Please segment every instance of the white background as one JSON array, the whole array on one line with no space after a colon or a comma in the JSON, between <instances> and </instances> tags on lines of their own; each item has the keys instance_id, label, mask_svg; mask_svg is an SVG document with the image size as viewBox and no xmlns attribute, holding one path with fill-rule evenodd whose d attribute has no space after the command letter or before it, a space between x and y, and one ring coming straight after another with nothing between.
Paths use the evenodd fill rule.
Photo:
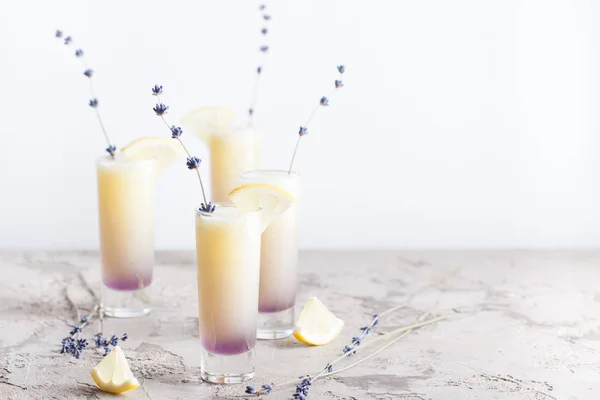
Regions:
<instances>
[{"instance_id":1,"label":"white background","mask_svg":"<svg viewBox=\"0 0 600 400\"><path fill-rule=\"evenodd\" d=\"M302 248L572 248L597 247L600 242L600 163L599 100L600 2L592 0L453 0L422 1L290 0L271 2L270 51L264 73L256 115L264 133L266 167L286 168L299 127L320 97L330 91L339 62L347 65L346 87L331 100L331 108L320 111L302 143L295 168L303 175ZM0 10L0 249L97 249L98 244L96 201L95 158L103 153L104 144L92 110L87 105L89 88L73 49L82 47L92 68L101 108L109 132L120 147L142 135L169 135L152 111L151 86L158 82L165 87L164 101L171 106L170 119L175 122L190 109L206 105L224 105L241 111L247 108L259 54L261 20L254 1L1 1ZM193 209L200 201L197 182L182 162L161 178L158 191L157 249L190 249L194 245ZM65 47L53 36L56 27L73 36L75 47ZM184 137L197 155L204 156L207 150L190 135Z\"/></svg>"}]
</instances>

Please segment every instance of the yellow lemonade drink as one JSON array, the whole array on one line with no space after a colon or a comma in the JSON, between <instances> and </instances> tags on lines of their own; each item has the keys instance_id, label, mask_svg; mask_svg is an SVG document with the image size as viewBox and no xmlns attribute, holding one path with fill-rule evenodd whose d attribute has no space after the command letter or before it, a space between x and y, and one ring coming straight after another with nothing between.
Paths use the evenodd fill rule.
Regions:
<instances>
[{"instance_id":1,"label":"yellow lemonade drink","mask_svg":"<svg viewBox=\"0 0 600 400\"><path fill-rule=\"evenodd\" d=\"M97 164L98 198L100 237L100 247L102 263L103 297L103 305L107 316L128 317L146 314L151 310L143 291L151 285L154 262L154 227L156 164L154 160L131 161L119 155L114 159L107 157L100 158Z\"/></svg>"},{"instance_id":2,"label":"yellow lemonade drink","mask_svg":"<svg viewBox=\"0 0 600 400\"><path fill-rule=\"evenodd\" d=\"M203 107L195 110L184 116L181 122L186 130L188 129L206 145L209 151L211 178L211 193L210 197L213 202L229 202L228 193L237 186L239 176L242 172L260 168L260 137L256 131L250 127L242 127L236 119L235 113L225 108L215 107Z\"/></svg>"},{"instance_id":3,"label":"yellow lemonade drink","mask_svg":"<svg viewBox=\"0 0 600 400\"><path fill-rule=\"evenodd\" d=\"M260 244L263 227L260 212L242 213L231 204L222 203L211 213L196 211L196 245L198 280L199 334L202 347L201 373L204 380L219 383L237 383L251 378L254 374L254 352L257 324L260 260Z\"/></svg>"},{"instance_id":4,"label":"yellow lemonade drink","mask_svg":"<svg viewBox=\"0 0 600 400\"><path fill-rule=\"evenodd\" d=\"M294 173L288 174L288 171L272 170L259 170L242 173L239 180L242 185L253 184L267 184L279 187L293 196L296 200L293 205L271 222L262 235L259 295L259 319L257 333L258 339L273 339L286 337L292 334L295 322L294 310L297 288L298 240L298 202L300 195L300 177Z\"/></svg>"},{"instance_id":5,"label":"yellow lemonade drink","mask_svg":"<svg viewBox=\"0 0 600 400\"><path fill-rule=\"evenodd\" d=\"M216 130L212 132L207 141L210 157L211 187L212 199L217 202L224 202L229 201L228 195L238 184L239 175L245 171L257 169L260 167L260 142L258 134L252 129L239 128L226 131L220 131Z\"/></svg>"}]
</instances>

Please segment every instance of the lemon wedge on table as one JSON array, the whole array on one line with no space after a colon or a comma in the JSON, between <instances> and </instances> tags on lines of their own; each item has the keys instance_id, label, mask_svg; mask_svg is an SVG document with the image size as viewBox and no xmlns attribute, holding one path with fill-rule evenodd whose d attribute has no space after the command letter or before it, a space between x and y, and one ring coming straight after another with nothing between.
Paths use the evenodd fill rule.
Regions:
<instances>
[{"instance_id":1,"label":"lemon wedge on table","mask_svg":"<svg viewBox=\"0 0 600 400\"><path fill-rule=\"evenodd\" d=\"M123 393L135 389L140 386L139 382L133 375L122 351L119 346L115 346L111 352L105 357L101 361L94 369L90 371L90 374L97 385L103 391L115 394Z\"/></svg>"},{"instance_id":2,"label":"lemon wedge on table","mask_svg":"<svg viewBox=\"0 0 600 400\"><path fill-rule=\"evenodd\" d=\"M324 345L334 340L341 332L344 325L344 321L338 318L331 312L314 296L306 302L301 312L293 333L297 340L310 345Z\"/></svg>"},{"instance_id":3,"label":"lemon wedge on table","mask_svg":"<svg viewBox=\"0 0 600 400\"><path fill-rule=\"evenodd\" d=\"M205 143L208 143L211 135L215 133L225 132L229 131L233 124L233 121L236 116L235 112L229 109L220 107L201 107L189 113L182 118L181 122L184 127L191 130L193 134Z\"/></svg>"},{"instance_id":4,"label":"lemon wedge on table","mask_svg":"<svg viewBox=\"0 0 600 400\"><path fill-rule=\"evenodd\" d=\"M159 137L143 137L133 141L125 147L121 149L122 154L129 160L135 161L156 160L157 164L157 173L160 173L169 167L177 160L185 155L184 151L181 146L176 140Z\"/></svg>"},{"instance_id":5,"label":"lemon wedge on table","mask_svg":"<svg viewBox=\"0 0 600 400\"><path fill-rule=\"evenodd\" d=\"M237 209L244 213L252 212L261 210L263 226L263 230L276 218L293 205L296 200L293 196L279 187L267 184L246 184L238 187L229 193L229 197Z\"/></svg>"}]
</instances>

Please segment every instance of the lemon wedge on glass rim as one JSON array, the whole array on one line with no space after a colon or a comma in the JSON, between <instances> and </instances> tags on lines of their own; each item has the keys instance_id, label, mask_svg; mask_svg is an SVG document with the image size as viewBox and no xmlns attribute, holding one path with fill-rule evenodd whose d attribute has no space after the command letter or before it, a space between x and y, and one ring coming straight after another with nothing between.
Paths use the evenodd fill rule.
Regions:
<instances>
[{"instance_id":1,"label":"lemon wedge on glass rim","mask_svg":"<svg viewBox=\"0 0 600 400\"><path fill-rule=\"evenodd\" d=\"M115 346L111 352L105 357L104 357L96 367L89 372L97 386L103 391L115 394L120 394L135 389L140 386L139 382L133 375L122 351L119 346Z\"/></svg>"},{"instance_id":2,"label":"lemon wedge on glass rim","mask_svg":"<svg viewBox=\"0 0 600 400\"><path fill-rule=\"evenodd\" d=\"M174 140L161 137L140 137L120 150L127 160L136 161L155 160L157 167L157 174L159 174L172 165L175 161L179 159L185 154L179 143Z\"/></svg>"},{"instance_id":3,"label":"lemon wedge on glass rim","mask_svg":"<svg viewBox=\"0 0 600 400\"><path fill-rule=\"evenodd\" d=\"M202 107L192 111L184 116L181 121L185 128L189 130L202 141L206 144L209 142L211 135L215 134L228 132L232 128L236 113L229 109L221 107Z\"/></svg>"},{"instance_id":4,"label":"lemon wedge on glass rim","mask_svg":"<svg viewBox=\"0 0 600 400\"><path fill-rule=\"evenodd\" d=\"M301 312L293 332L294 336L301 342L311 345L324 345L334 340L341 332L344 325L344 321L338 318L330 311L315 296L306 302Z\"/></svg>"},{"instance_id":5,"label":"lemon wedge on glass rim","mask_svg":"<svg viewBox=\"0 0 600 400\"><path fill-rule=\"evenodd\" d=\"M229 193L229 197L235 206L240 212L245 213L253 212L261 210L262 220L262 230L264 231L273 220L285 212L288 208L292 206L296 200L293 196L284 190L276 186L267 184L248 184L237 187Z\"/></svg>"}]
</instances>

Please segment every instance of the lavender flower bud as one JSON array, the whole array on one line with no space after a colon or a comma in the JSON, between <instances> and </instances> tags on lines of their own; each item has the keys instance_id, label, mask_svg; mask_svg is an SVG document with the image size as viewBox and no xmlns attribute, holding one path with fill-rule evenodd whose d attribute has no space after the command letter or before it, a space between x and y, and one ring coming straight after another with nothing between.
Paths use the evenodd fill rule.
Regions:
<instances>
[{"instance_id":1,"label":"lavender flower bud","mask_svg":"<svg viewBox=\"0 0 600 400\"><path fill-rule=\"evenodd\" d=\"M155 96L157 96L163 93L163 86L155 85L152 89L152 94Z\"/></svg>"},{"instance_id":2,"label":"lavender flower bud","mask_svg":"<svg viewBox=\"0 0 600 400\"><path fill-rule=\"evenodd\" d=\"M66 36L68 37L65 37L64 42L65 45L69 45L72 41L72 38L70 36Z\"/></svg>"},{"instance_id":3,"label":"lavender flower bud","mask_svg":"<svg viewBox=\"0 0 600 400\"><path fill-rule=\"evenodd\" d=\"M96 98L89 100L89 106L91 107L95 107L93 108L97 107L98 104L98 100Z\"/></svg>"},{"instance_id":4,"label":"lavender flower bud","mask_svg":"<svg viewBox=\"0 0 600 400\"><path fill-rule=\"evenodd\" d=\"M116 150L116 146L112 145L110 145L104 150L107 152L112 156L114 156L115 153L117 149Z\"/></svg>"},{"instance_id":5,"label":"lavender flower bud","mask_svg":"<svg viewBox=\"0 0 600 400\"><path fill-rule=\"evenodd\" d=\"M343 74L345 71L345 66L343 65L339 65L338 64L337 69L340 74Z\"/></svg>"},{"instance_id":6,"label":"lavender flower bud","mask_svg":"<svg viewBox=\"0 0 600 400\"><path fill-rule=\"evenodd\" d=\"M307 127L304 127L300 126L299 131L299 135L302 136L306 135L308 134Z\"/></svg>"},{"instance_id":7,"label":"lavender flower bud","mask_svg":"<svg viewBox=\"0 0 600 400\"><path fill-rule=\"evenodd\" d=\"M265 45L264 45L260 47L260 51L266 53L268 51L269 47Z\"/></svg>"},{"instance_id":8,"label":"lavender flower bud","mask_svg":"<svg viewBox=\"0 0 600 400\"><path fill-rule=\"evenodd\" d=\"M340 80L335 80L335 88L340 88L344 86L343 82Z\"/></svg>"},{"instance_id":9,"label":"lavender flower bud","mask_svg":"<svg viewBox=\"0 0 600 400\"><path fill-rule=\"evenodd\" d=\"M158 103L153 109L157 116L161 116L166 113L169 107L161 103Z\"/></svg>"},{"instance_id":10,"label":"lavender flower bud","mask_svg":"<svg viewBox=\"0 0 600 400\"><path fill-rule=\"evenodd\" d=\"M323 106L328 106L329 104L329 99L327 97L323 96L320 100L320 105Z\"/></svg>"},{"instance_id":11,"label":"lavender flower bud","mask_svg":"<svg viewBox=\"0 0 600 400\"><path fill-rule=\"evenodd\" d=\"M82 331L80 327L72 327L74 328L70 331L70 335L72 336Z\"/></svg>"},{"instance_id":12,"label":"lavender flower bud","mask_svg":"<svg viewBox=\"0 0 600 400\"><path fill-rule=\"evenodd\" d=\"M262 384L262 389L266 391L268 393L269 393L273 390L272 386L268 384L264 384L263 386Z\"/></svg>"},{"instance_id":13,"label":"lavender flower bud","mask_svg":"<svg viewBox=\"0 0 600 400\"><path fill-rule=\"evenodd\" d=\"M177 139L181 136L183 132L181 127L177 127L173 125L170 129L171 129L172 137L173 139Z\"/></svg>"},{"instance_id":14,"label":"lavender flower bud","mask_svg":"<svg viewBox=\"0 0 600 400\"><path fill-rule=\"evenodd\" d=\"M83 74L89 78L91 78L93 75L93 70L90 69L86 69Z\"/></svg>"},{"instance_id":15,"label":"lavender flower bud","mask_svg":"<svg viewBox=\"0 0 600 400\"><path fill-rule=\"evenodd\" d=\"M215 211L216 207L217 206L211 203L213 202L208 202L208 204L201 203L200 210L202 212L211 213Z\"/></svg>"},{"instance_id":16,"label":"lavender flower bud","mask_svg":"<svg viewBox=\"0 0 600 400\"><path fill-rule=\"evenodd\" d=\"M262 28L261 31L262 34L265 35L268 33L268 29L265 27L266 28Z\"/></svg>"},{"instance_id":17,"label":"lavender flower bud","mask_svg":"<svg viewBox=\"0 0 600 400\"><path fill-rule=\"evenodd\" d=\"M56 30L55 35L56 38L61 38L63 36L63 32L59 30Z\"/></svg>"},{"instance_id":18,"label":"lavender flower bud","mask_svg":"<svg viewBox=\"0 0 600 400\"><path fill-rule=\"evenodd\" d=\"M77 49L75 53L76 57L80 57L83 56L84 53L82 49Z\"/></svg>"},{"instance_id":19,"label":"lavender flower bud","mask_svg":"<svg viewBox=\"0 0 600 400\"><path fill-rule=\"evenodd\" d=\"M188 157L187 160L186 164L189 170L195 169L200 166L201 160L197 157Z\"/></svg>"}]
</instances>

